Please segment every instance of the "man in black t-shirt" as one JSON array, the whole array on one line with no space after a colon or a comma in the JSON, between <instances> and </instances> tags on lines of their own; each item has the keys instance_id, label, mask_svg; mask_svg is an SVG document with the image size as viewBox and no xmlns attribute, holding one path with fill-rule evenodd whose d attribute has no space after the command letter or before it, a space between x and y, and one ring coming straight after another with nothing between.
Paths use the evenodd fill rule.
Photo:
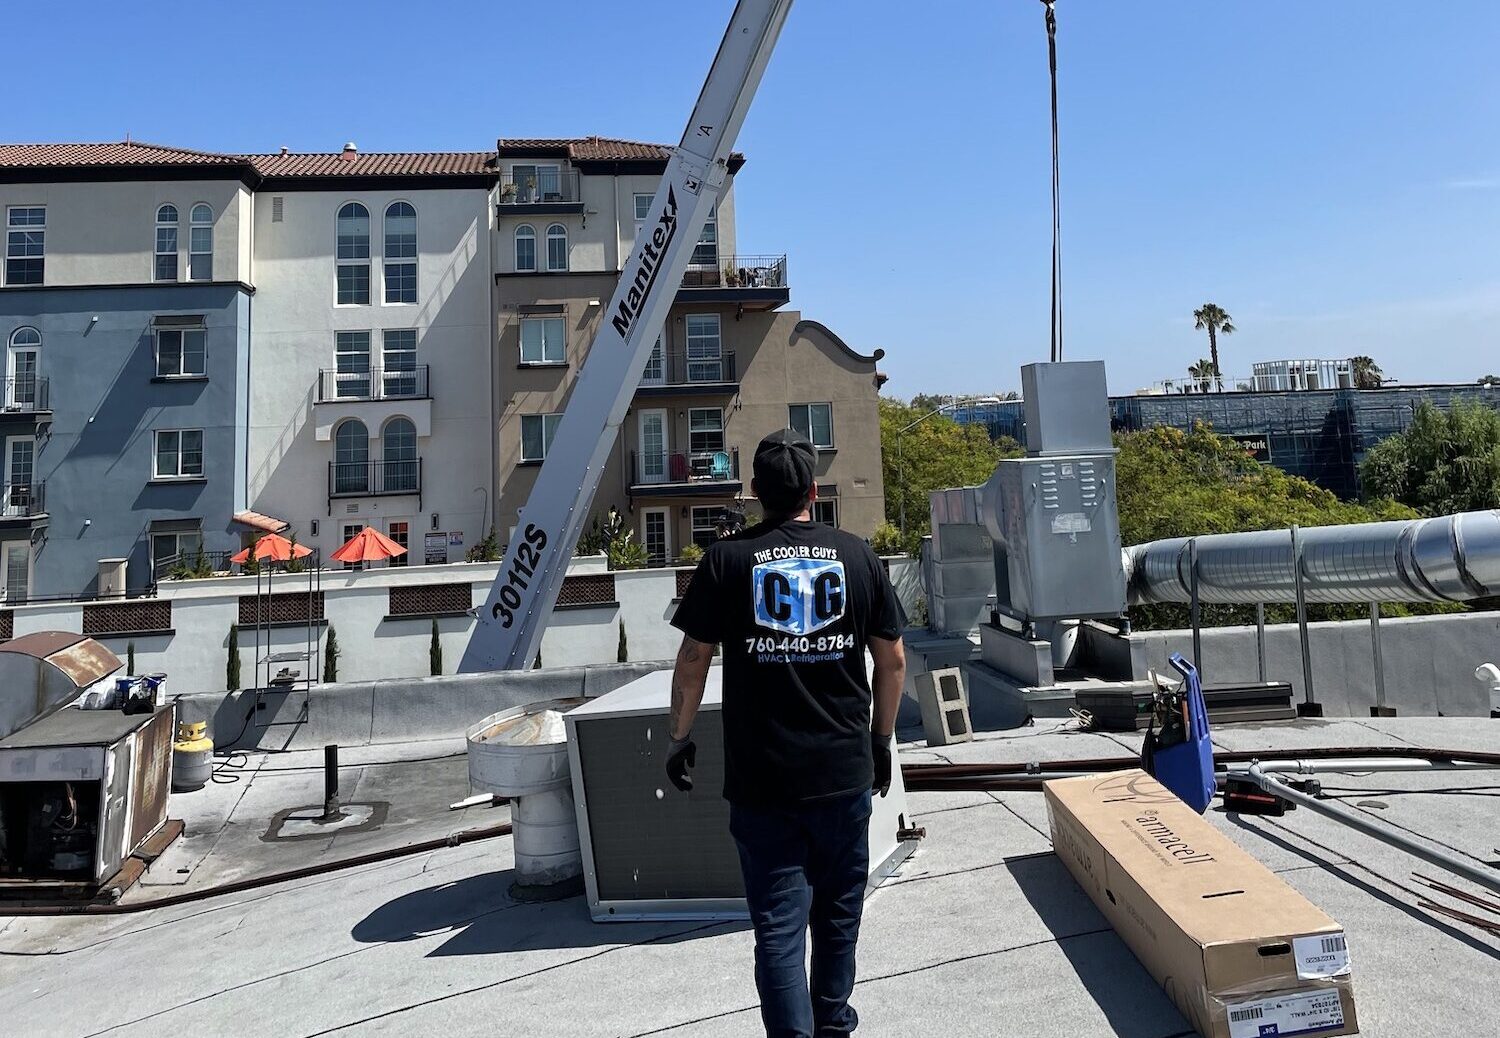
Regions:
<instances>
[{"instance_id":1,"label":"man in black t-shirt","mask_svg":"<svg viewBox=\"0 0 1500 1038\"><path fill-rule=\"evenodd\" d=\"M811 519L816 451L804 437L787 429L764 438L755 452L753 490L765 511L765 522L713 543L699 564L672 622L685 633L673 676L668 777L679 790L691 791L696 748L690 737L715 645L722 645L725 788L756 940L756 979L766 1033L774 1038L819 1038L853 1033L858 1016L848 1004L855 977L855 950L869 865L867 836L873 790L884 796L891 782L892 736L905 670L899 607L885 570L865 542ZM811 992L804 966L808 924L812 929ZM873 693L866 669L866 649L874 660Z\"/></svg>"}]
</instances>

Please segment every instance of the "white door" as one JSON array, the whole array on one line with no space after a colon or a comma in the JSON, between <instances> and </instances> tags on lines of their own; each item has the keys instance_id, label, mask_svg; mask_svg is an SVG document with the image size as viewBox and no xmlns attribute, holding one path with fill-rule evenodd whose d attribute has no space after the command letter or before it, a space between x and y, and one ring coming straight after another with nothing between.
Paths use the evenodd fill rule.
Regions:
<instances>
[{"instance_id":1,"label":"white door","mask_svg":"<svg viewBox=\"0 0 1500 1038\"><path fill-rule=\"evenodd\" d=\"M32 486L34 471L34 439L29 436L6 437L5 447L4 470L5 487L3 502L0 502L0 513L9 516L24 516L31 513Z\"/></svg>"},{"instance_id":2,"label":"white door","mask_svg":"<svg viewBox=\"0 0 1500 1038\"><path fill-rule=\"evenodd\" d=\"M4 583L3 596L5 601L9 603L25 602L29 594L31 552L29 542L7 543L4 548L3 573Z\"/></svg>"},{"instance_id":3,"label":"white door","mask_svg":"<svg viewBox=\"0 0 1500 1038\"><path fill-rule=\"evenodd\" d=\"M9 354L9 377L5 405L10 410L32 410L38 406L38 365L39 351L34 348L23 348L13 347Z\"/></svg>"},{"instance_id":4,"label":"white door","mask_svg":"<svg viewBox=\"0 0 1500 1038\"><path fill-rule=\"evenodd\" d=\"M667 411L663 409L648 409L639 412L639 478L641 483L660 483L667 482L669 471L667 420Z\"/></svg>"},{"instance_id":5,"label":"white door","mask_svg":"<svg viewBox=\"0 0 1500 1038\"><path fill-rule=\"evenodd\" d=\"M663 385L666 381L666 368L663 350L662 336L659 335L642 374L641 385Z\"/></svg>"},{"instance_id":6,"label":"white door","mask_svg":"<svg viewBox=\"0 0 1500 1038\"><path fill-rule=\"evenodd\" d=\"M647 552L649 565L664 565L671 560L671 549L669 529L669 510L664 508L649 508L642 511L642 543Z\"/></svg>"}]
</instances>

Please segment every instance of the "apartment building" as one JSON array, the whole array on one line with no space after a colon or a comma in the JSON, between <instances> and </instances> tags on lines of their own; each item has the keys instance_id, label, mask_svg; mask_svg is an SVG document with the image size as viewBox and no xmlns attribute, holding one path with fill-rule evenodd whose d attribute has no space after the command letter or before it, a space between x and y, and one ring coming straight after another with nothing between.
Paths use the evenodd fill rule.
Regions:
<instances>
[{"instance_id":1,"label":"apartment building","mask_svg":"<svg viewBox=\"0 0 1500 1038\"><path fill-rule=\"evenodd\" d=\"M0 275L0 337L7 349L1 413L4 489L0 504L0 584L6 601L94 591L102 563L116 582L122 565L130 588L147 584L153 561L186 552L228 549L239 542L231 516L245 508L246 384L251 303L250 248L251 166L244 158L136 143L0 146L0 209L5 221L5 253Z\"/></svg>"},{"instance_id":2,"label":"apartment building","mask_svg":"<svg viewBox=\"0 0 1500 1038\"><path fill-rule=\"evenodd\" d=\"M254 511L294 530L300 541L328 553L367 524L409 548L403 562L460 560L488 526L493 469L491 248L496 176L493 152L363 154L351 143L339 152L250 156L258 180L254 195L254 343L248 388L250 425L247 499Z\"/></svg>"},{"instance_id":3,"label":"apartment building","mask_svg":"<svg viewBox=\"0 0 1500 1038\"><path fill-rule=\"evenodd\" d=\"M614 506L625 515L655 563L675 558L686 543L710 544L726 511L757 513L749 487L754 446L765 433L791 425L806 433L819 448L817 518L867 537L883 517L876 365L883 353L859 354L826 327L791 310L787 256L739 253L734 215L735 177L745 161L736 155L730 163L731 179L714 214L703 228L662 335L644 371L592 508L597 515ZM498 415L496 516L502 535L514 525L547 452L555 427L671 153L663 146L589 136L576 139L499 141L494 254L498 356L495 387Z\"/></svg>"}]
</instances>

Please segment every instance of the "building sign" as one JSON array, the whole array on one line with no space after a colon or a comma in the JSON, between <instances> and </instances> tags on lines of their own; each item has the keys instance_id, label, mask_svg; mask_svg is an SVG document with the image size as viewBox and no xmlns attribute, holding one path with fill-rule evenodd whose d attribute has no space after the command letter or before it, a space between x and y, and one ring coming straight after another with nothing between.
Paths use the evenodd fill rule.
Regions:
<instances>
[{"instance_id":1,"label":"building sign","mask_svg":"<svg viewBox=\"0 0 1500 1038\"><path fill-rule=\"evenodd\" d=\"M1254 459L1258 462L1269 463L1271 459L1271 454L1268 434L1243 434L1241 435L1230 435L1228 438L1234 441Z\"/></svg>"},{"instance_id":2,"label":"building sign","mask_svg":"<svg viewBox=\"0 0 1500 1038\"><path fill-rule=\"evenodd\" d=\"M440 564L446 564L448 560L448 536L446 532L429 532L424 535L424 562L429 565Z\"/></svg>"},{"instance_id":3,"label":"building sign","mask_svg":"<svg viewBox=\"0 0 1500 1038\"><path fill-rule=\"evenodd\" d=\"M462 531L455 531L449 533L448 543L450 547L462 548L464 543L464 536Z\"/></svg>"}]
</instances>

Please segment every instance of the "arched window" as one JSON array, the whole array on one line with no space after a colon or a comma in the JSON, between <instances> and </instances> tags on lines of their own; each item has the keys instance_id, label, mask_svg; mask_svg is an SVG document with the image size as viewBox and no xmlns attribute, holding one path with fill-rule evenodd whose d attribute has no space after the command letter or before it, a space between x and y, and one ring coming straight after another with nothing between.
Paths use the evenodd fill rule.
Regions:
<instances>
[{"instance_id":1,"label":"arched window","mask_svg":"<svg viewBox=\"0 0 1500 1038\"><path fill-rule=\"evenodd\" d=\"M8 346L7 373L4 402L7 409L25 411L44 409L46 405L45 390L38 377L40 347L42 343L42 336L35 327L22 327L15 330L10 337Z\"/></svg>"},{"instance_id":2,"label":"arched window","mask_svg":"<svg viewBox=\"0 0 1500 1038\"><path fill-rule=\"evenodd\" d=\"M370 491L369 468L369 433L364 423L356 419L347 419L335 429L335 436L333 484L335 493L366 493Z\"/></svg>"},{"instance_id":3,"label":"arched window","mask_svg":"<svg viewBox=\"0 0 1500 1038\"><path fill-rule=\"evenodd\" d=\"M389 204L384 217L384 303L417 303L417 215L413 206L403 200Z\"/></svg>"},{"instance_id":4,"label":"arched window","mask_svg":"<svg viewBox=\"0 0 1500 1038\"><path fill-rule=\"evenodd\" d=\"M516 227L515 236L515 269L519 272L530 272L537 270L536 259L536 238L534 228L526 223Z\"/></svg>"},{"instance_id":5,"label":"arched window","mask_svg":"<svg viewBox=\"0 0 1500 1038\"><path fill-rule=\"evenodd\" d=\"M166 204L159 207L156 216L154 269L154 281L176 281L178 277L178 211L174 205Z\"/></svg>"},{"instance_id":6,"label":"arched window","mask_svg":"<svg viewBox=\"0 0 1500 1038\"><path fill-rule=\"evenodd\" d=\"M336 253L337 303L343 305L370 304L370 224L368 210L360 203L348 202L339 209L337 220Z\"/></svg>"},{"instance_id":7,"label":"arched window","mask_svg":"<svg viewBox=\"0 0 1500 1038\"><path fill-rule=\"evenodd\" d=\"M388 492L415 492L418 488L418 469L416 433L413 423L404 417L393 417L386 422L382 432L382 459L383 491Z\"/></svg>"},{"instance_id":8,"label":"arched window","mask_svg":"<svg viewBox=\"0 0 1500 1038\"><path fill-rule=\"evenodd\" d=\"M547 271L566 271L568 267L568 252L567 231L563 224L552 224L547 229L546 235L547 249Z\"/></svg>"},{"instance_id":9,"label":"arched window","mask_svg":"<svg viewBox=\"0 0 1500 1038\"><path fill-rule=\"evenodd\" d=\"M209 281L213 279L213 225L214 217L212 208L203 202L194 205L191 211L189 279L195 281Z\"/></svg>"}]
</instances>

